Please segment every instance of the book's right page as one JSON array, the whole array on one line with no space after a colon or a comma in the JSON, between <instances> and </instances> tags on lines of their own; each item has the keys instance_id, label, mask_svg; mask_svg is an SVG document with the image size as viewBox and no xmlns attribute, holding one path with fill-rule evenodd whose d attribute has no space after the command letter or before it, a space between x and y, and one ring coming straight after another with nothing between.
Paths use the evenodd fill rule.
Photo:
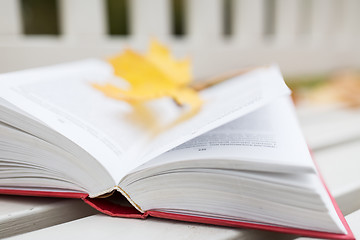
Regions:
<instances>
[{"instance_id":1,"label":"book's right page","mask_svg":"<svg viewBox=\"0 0 360 240\"><path fill-rule=\"evenodd\" d=\"M292 103L290 97L286 96L275 100L271 103L253 112L239 118L191 140L161 155L155 159L143 165L142 168L158 165L171 162L201 159L207 159L220 160L228 159L241 160L241 169L246 170L266 171L275 172L315 172L315 168L310 154L296 118L296 114Z\"/></svg>"},{"instance_id":2,"label":"book's right page","mask_svg":"<svg viewBox=\"0 0 360 240\"><path fill-rule=\"evenodd\" d=\"M148 142L143 145L139 155L139 148L134 148L128 157L129 159L133 159L133 169L143 164L165 152L175 147L200 135L250 113L261 107L269 104L280 97L290 95L290 91L284 81L278 67L274 65L269 67L259 68L245 74L233 78L200 92L200 95L204 102L202 107L198 112L180 115L175 116L175 121L162 125L157 134L152 138L148 139ZM159 113L161 115L167 116L167 110Z\"/></svg>"}]
</instances>

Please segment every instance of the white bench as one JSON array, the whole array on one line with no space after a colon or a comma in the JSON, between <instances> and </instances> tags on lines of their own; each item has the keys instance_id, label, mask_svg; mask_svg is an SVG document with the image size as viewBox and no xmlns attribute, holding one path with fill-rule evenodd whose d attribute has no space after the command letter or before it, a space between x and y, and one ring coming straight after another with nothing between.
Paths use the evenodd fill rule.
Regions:
<instances>
[{"instance_id":1,"label":"white bench","mask_svg":"<svg viewBox=\"0 0 360 240\"><path fill-rule=\"evenodd\" d=\"M29 36L23 34L21 21L20 0L0 0L0 72L5 72L90 57L105 57L113 54L128 45L143 51L150 37L154 36L169 44L177 55L190 54L193 58L195 77L199 79L249 65L277 62L285 74L321 73L342 66L360 67L360 50L359 46L360 34L358 23L359 19L360 0L334 0L233 0L232 35L224 37L222 33L222 0L185 0L187 7L186 15L187 33L183 38L175 38L171 33L170 0L130 0L130 23L131 35L124 37L112 37L107 34L105 0L59 0L61 30L62 34L58 37L44 36ZM47 199L0 196L0 238L25 232L14 239L69 238L83 237L90 238L107 237L111 239L128 236L134 238L209 239L250 238L254 239L275 238L293 239L294 236L251 230L243 230L152 219L145 221L113 218L98 214L78 200ZM360 111L352 112L336 109L300 109L299 114L309 144L329 186L355 233L360 234L359 215L360 179L359 174L360 164L358 158L360 151ZM271 13L266 6L271 1L274 5Z\"/></svg>"},{"instance_id":2,"label":"white bench","mask_svg":"<svg viewBox=\"0 0 360 240\"><path fill-rule=\"evenodd\" d=\"M295 239L297 236L256 230L230 228L157 219L138 220L130 219L114 218L97 213L78 200L44 199L21 197L0 196L0 236L8 236L15 235L10 239L47 239L53 237L61 239L72 239L84 237L88 239L97 239L101 238L112 239L124 238L141 239L145 237L149 239L269 239ZM314 151L314 156L329 188L347 219L355 235L360 236L360 227L359 223L360 215L360 159L360 135L353 132L359 133L360 125L347 115L360 115L360 110L317 109L316 111L307 109L299 109L300 120L307 138ZM339 129L353 129L347 136ZM318 129L315 136L312 129ZM329 143L328 138L334 139ZM326 118L321 116L332 116ZM14 235L25 232L25 234Z\"/></svg>"}]
</instances>

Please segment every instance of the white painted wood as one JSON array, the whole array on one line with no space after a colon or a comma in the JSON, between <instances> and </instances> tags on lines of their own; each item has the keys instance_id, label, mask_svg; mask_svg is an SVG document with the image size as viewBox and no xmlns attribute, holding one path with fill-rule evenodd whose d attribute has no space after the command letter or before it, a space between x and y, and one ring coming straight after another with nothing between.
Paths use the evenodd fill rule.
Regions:
<instances>
[{"instance_id":1,"label":"white painted wood","mask_svg":"<svg viewBox=\"0 0 360 240\"><path fill-rule=\"evenodd\" d=\"M360 17L359 13L360 9L360 1L356 0L344 0L343 3L344 7L343 8L343 27L339 37L342 44L355 44L355 42L359 43L360 35L360 26L359 28Z\"/></svg>"},{"instance_id":2,"label":"white painted wood","mask_svg":"<svg viewBox=\"0 0 360 240\"><path fill-rule=\"evenodd\" d=\"M275 36L276 44L281 45L285 44L288 45L294 44L294 42L297 38L299 31L299 13L300 0L277 0L276 3L275 29Z\"/></svg>"},{"instance_id":3,"label":"white painted wood","mask_svg":"<svg viewBox=\"0 0 360 240\"><path fill-rule=\"evenodd\" d=\"M13 196L0 196L0 238L2 238L43 228L85 217L95 213L95 211L79 199L69 200L48 198Z\"/></svg>"},{"instance_id":4,"label":"white painted wood","mask_svg":"<svg viewBox=\"0 0 360 240\"><path fill-rule=\"evenodd\" d=\"M188 6L187 13L188 11L187 21L188 19L187 26L189 38L197 44L206 45L211 47L213 43L218 42L222 37L222 10L223 8L222 1L218 0L197 0L195 1L191 0L187 0L186 5Z\"/></svg>"},{"instance_id":5,"label":"white painted wood","mask_svg":"<svg viewBox=\"0 0 360 240\"><path fill-rule=\"evenodd\" d=\"M307 40L309 39L311 24L312 4L313 0L300 0L298 3L298 11L297 15L298 19L297 25L298 23L297 41L302 40Z\"/></svg>"},{"instance_id":6,"label":"white painted wood","mask_svg":"<svg viewBox=\"0 0 360 240\"><path fill-rule=\"evenodd\" d=\"M360 208L360 201L356 201L355 199L360 199L360 174L359 176L360 163L359 159L360 153L360 140L346 144L335 146L319 151L314 151L314 158L317 163L326 183L337 202L344 215L348 214Z\"/></svg>"},{"instance_id":7,"label":"white painted wood","mask_svg":"<svg viewBox=\"0 0 360 240\"><path fill-rule=\"evenodd\" d=\"M314 44L328 44L334 39L329 39L329 38L337 27L337 20L342 19L337 17L340 12L341 11L337 11L336 6L341 1L331 0L314 0L310 3L312 3L311 19L310 30L311 38Z\"/></svg>"},{"instance_id":8,"label":"white painted wood","mask_svg":"<svg viewBox=\"0 0 360 240\"><path fill-rule=\"evenodd\" d=\"M0 0L0 41L10 41L12 40L21 33L21 27L20 23L21 19L20 11L19 2L18 0Z\"/></svg>"},{"instance_id":9,"label":"white painted wood","mask_svg":"<svg viewBox=\"0 0 360 240\"><path fill-rule=\"evenodd\" d=\"M322 110L319 108L312 109L318 112L307 115L301 114L299 117L300 122L302 125L303 132L311 149L315 151L321 149L344 142L352 141L360 138L360 110L355 110L340 108L336 109L332 109Z\"/></svg>"},{"instance_id":10,"label":"white painted wood","mask_svg":"<svg viewBox=\"0 0 360 240\"><path fill-rule=\"evenodd\" d=\"M235 9L234 18L234 36L235 40L247 45L251 44L256 46L261 42L263 41L264 23L264 0L234 0Z\"/></svg>"},{"instance_id":11,"label":"white painted wood","mask_svg":"<svg viewBox=\"0 0 360 240\"><path fill-rule=\"evenodd\" d=\"M171 47L181 56L190 55L194 63L193 68L195 78L202 79L247 67L272 63L278 63L283 73L287 75L321 73L331 71L335 68L340 68L348 65L360 67L360 49L355 48L339 51L328 46L321 46L317 49L313 49L302 46L294 48L274 48L273 46L261 45L252 45L240 47L240 43L233 42L233 45L219 44L209 44L213 47L208 46L206 40L204 44L190 42L184 39L184 41L176 42L169 41ZM37 38L33 39L27 38L19 43L13 42L0 42L0 71L1 73L33 67L37 67L74 60L78 60L90 57L105 57L113 55L121 51L127 46L131 46L141 50L146 49L148 39L144 39L141 44L128 39L115 39L98 43L91 43L88 41L79 46L76 42L65 42L60 39Z\"/></svg>"},{"instance_id":12,"label":"white painted wood","mask_svg":"<svg viewBox=\"0 0 360 240\"><path fill-rule=\"evenodd\" d=\"M146 45L150 37L154 37L158 38L162 40L170 35L170 1L164 0L154 0L150 1L146 0L133 0L129 1L131 13L130 15L131 19L131 32L136 40L140 40Z\"/></svg>"},{"instance_id":13,"label":"white painted wood","mask_svg":"<svg viewBox=\"0 0 360 240\"><path fill-rule=\"evenodd\" d=\"M51 236L55 236L60 239L80 239L84 238L86 233L86 239L91 240L106 239L111 240L120 239L143 239L145 238L149 240L166 239L180 240L193 239L201 240L230 239L291 239L294 237L283 234L279 234L262 231L250 230L246 229L244 230L213 226L198 224L192 224L181 222L150 218L145 220L114 218L98 214L98 215L88 217L71 222L13 237L8 239L39 239L37 240L47 239Z\"/></svg>"},{"instance_id":14,"label":"white painted wood","mask_svg":"<svg viewBox=\"0 0 360 240\"><path fill-rule=\"evenodd\" d=\"M356 239L360 239L360 209L346 216L346 219Z\"/></svg>"},{"instance_id":15,"label":"white painted wood","mask_svg":"<svg viewBox=\"0 0 360 240\"><path fill-rule=\"evenodd\" d=\"M64 36L64 38L70 41L76 41L79 47L90 42L97 42L101 39L105 37L106 32L105 17L105 12L104 5L105 1L101 0L62 0L59 2L60 7L62 32Z\"/></svg>"}]
</instances>

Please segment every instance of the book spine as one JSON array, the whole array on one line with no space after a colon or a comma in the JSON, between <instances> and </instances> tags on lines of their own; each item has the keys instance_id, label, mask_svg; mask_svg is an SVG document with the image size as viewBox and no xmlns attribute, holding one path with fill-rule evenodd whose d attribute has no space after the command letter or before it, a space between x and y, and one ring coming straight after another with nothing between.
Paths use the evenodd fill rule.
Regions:
<instances>
[{"instance_id":1,"label":"book spine","mask_svg":"<svg viewBox=\"0 0 360 240\"><path fill-rule=\"evenodd\" d=\"M135 207L129 206L124 206L113 202L108 198L93 198L85 197L87 198L83 198L84 202L88 204L97 210L105 214L116 217L135 218L144 219L149 215L146 213L142 213L138 211Z\"/></svg>"}]
</instances>

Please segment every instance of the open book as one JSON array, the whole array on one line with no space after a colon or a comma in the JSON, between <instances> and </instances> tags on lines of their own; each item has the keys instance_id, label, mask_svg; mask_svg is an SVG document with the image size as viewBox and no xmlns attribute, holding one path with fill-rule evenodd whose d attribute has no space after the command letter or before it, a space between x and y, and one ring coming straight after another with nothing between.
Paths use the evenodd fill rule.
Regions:
<instances>
[{"instance_id":1,"label":"open book","mask_svg":"<svg viewBox=\"0 0 360 240\"><path fill-rule=\"evenodd\" d=\"M257 69L204 90L200 94L205 104L197 114L189 114L187 107L179 107L170 99L161 99L142 104L133 105L108 98L92 87L90 83L103 83L112 81L116 84L126 84L113 76L112 68L105 62L98 60L87 60L79 62L0 75L0 192L4 194L69 197L83 198L86 202L103 212L115 216L143 218L150 216L238 227L245 227L285 232L317 237L340 239L354 239L353 235L332 197L328 192L312 159L297 122L289 91L277 67L273 66ZM128 200L130 206L124 206L119 198Z\"/></svg>"}]
</instances>

